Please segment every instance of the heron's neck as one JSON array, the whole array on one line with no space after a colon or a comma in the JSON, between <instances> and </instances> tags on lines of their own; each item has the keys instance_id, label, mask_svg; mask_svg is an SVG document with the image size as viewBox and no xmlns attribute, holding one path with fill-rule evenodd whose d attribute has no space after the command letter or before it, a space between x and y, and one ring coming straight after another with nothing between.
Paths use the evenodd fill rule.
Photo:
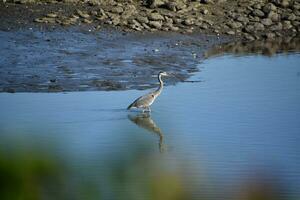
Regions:
<instances>
[{"instance_id":1,"label":"heron's neck","mask_svg":"<svg viewBox=\"0 0 300 200\"><path fill-rule=\"evenodd\" d=\"M161 75L158 75L158 78L160 85L156 91L159 93L162 91L163 87L163 82L161 78Z\"/></svg>"}]
</instances>

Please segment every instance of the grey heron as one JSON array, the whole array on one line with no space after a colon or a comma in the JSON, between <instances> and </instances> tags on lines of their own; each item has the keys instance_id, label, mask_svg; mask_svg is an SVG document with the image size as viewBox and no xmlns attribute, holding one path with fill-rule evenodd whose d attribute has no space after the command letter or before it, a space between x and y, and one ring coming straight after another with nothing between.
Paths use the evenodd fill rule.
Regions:
<instances>
[{"instance_id":1,"label":"grey heron","mask_svg":"<svg viewBox=\"0 0 300 200\"><path fill-rule=\"evenodd\" d=\"M156 90L146 94L136 99L133 103L128 106L127 110L131 109L132 108L142 108L144 113L145 109L149 112L151 112L151 111L150 107L155 100L161 93L163 89L163 85L162 76L166 76L169 75L165 72L159 72L158 77L159 82L160 84L158 88Z\"/></svg>"}]
</instances>

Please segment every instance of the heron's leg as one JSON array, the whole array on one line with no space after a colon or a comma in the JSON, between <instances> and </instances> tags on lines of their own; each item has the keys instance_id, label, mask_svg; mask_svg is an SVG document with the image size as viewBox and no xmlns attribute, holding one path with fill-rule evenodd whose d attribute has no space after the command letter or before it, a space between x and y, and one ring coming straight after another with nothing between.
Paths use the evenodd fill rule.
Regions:
<instances>
[{"instance_id":1,"label":"heron's leg","mask_svg":"<svg viewBox=\"0 0 300 200\"><path fill-rule=\"evenodd\" d=\"M147 107L148 112L152 112L151 111L150 107Z\"/></svg>"}]
</instances>

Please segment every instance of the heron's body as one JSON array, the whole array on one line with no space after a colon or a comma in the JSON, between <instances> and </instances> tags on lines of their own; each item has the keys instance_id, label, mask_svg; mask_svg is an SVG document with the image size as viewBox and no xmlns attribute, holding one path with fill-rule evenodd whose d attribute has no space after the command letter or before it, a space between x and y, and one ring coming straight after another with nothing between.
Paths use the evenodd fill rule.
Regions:
<instances>
[{"instance_id":1,"label":"heron's body","mask_svg":"<svg viewBox=\"0 0 300 200\"><path fill-rule=\"evenodd\" d=\"M158 96L160 95L163 89L163 82L161 78L161 76L165 76L168 75L164 72L160 72L158 75L158 78L160 85L155 91L149 93L142 96L137 99L131 104L127 107L128 110L132 108L137 108L148 109L146 110L150 111L150 107Z\"/></svg>"}]
</instances>

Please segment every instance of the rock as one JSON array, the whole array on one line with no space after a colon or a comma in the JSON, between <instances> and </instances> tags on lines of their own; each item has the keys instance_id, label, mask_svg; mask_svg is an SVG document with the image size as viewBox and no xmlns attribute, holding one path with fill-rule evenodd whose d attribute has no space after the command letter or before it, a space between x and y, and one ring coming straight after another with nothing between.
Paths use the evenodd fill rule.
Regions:
<instances>
[{"instance_id":1,"label":"rock","mask_svg":"<svg viewBox=\"0 0 300 200\"><path fill-rule=\"evenodd\" d=\"M44 23L43 19L41 18L37 18L33 20L35 21L34 22L40 23Z\"/></svg>"},{"instance_id":2,"label":"rock","mask_svg":"<svg viewBox=\"0 0 300 200\"><path fill-rule=\"evenodd\" d=\"M162 25L162 22L158 21L150 21L148 24L149 26L157 29L161 29Z\"/></svg>"},{"instance_id":3,"label":"rock","mask_svg":"<svg viewBox=\"0 0 300 200\"><path fill-rule=\"evenodd\" d=\"M151 9L157 8L165 4L165 1L163 0L146 0L146 3L149 8L153 8Z\"/></svg>"},{"instance_id":4,"label":"rock","mask_svg":"<svg viewBox=\"0 0 300 200\"><path fill-rule=\"evenodd\" d=\"M226 34L231 35L235 35L235 32L233 31L227 31Z\"/></svg>"},{"instance_id":5,"label":"rock","mask_svg":"<svg viewBox=\"0 0 300 200\"><path fill-rule=\"evenodd\" d=\"M247 23L249 22L249 19L247 17L243 16L239 16L236 20L240 22Z\"/></svg>"},{"instance_id":6,"label":"rock","mask_svg":"<svg viewBox=\"0 0 300 200\"><path fill-rule=\"evenodd\" d=\"M277 8L273 3L270 3L266 4L263 8L263 12L266 14L268 14L272 11L276 11L277 9Z\"/></svg>"},{"instance_id":7,"label":"rock","mask_svg":"<svg viewBox=\"0 0 300 200\"><path fill-rule=\"evenodd\" d=\"M283 27L282 23L279 22L278 24L274 25L272 25L269 29L272 31L281 31Z\"/></svg>"},{"instance_id":8,"label":"rock","mask_svg":"<svg viewBox=\"0 0 300 200\"><path fill-rule=\"evenodd\" d=\"M244 36L244 38L250 41L256 40L255 39L255 38L249 34L245 33Z\"/></svg>"},{"instance_id":9,"label":"rock","mask_svg":"<svg viewBox=\"0 0 300 200\"><path fill-rule=\"evenodd\" d=\"M202 11L201 9L201 13L205 15L209 14L209 11L207 9L203 9Z\"/></svg>"},{"instance_id":10,"label":"rock","mask_svg":"<svg viewBox=\"0 0 300 200\"><path fill-rule=\"evenodd\" d=\"M54 23L57 21L55 20L57 19L48 17L44 17L42 18L38 18L34 20L35 22L42 23Z\"/></svg>"},{"instance_id":11,"label":"rock","mask_svg":"<svg viewBox=\"0 0 300 200\"><path fill-rule=\"evenodd\" d=\"M289 14L289 15L287 19L291 21L293 21L297 19L296 15L293 13Z\"/></svg>"},{"instance_id":12,"label":"rock","mask_svg":"<svg viewBox=\"0 0 300 200\"><path fill-rule=\"evenodd\" d=\"M78 10L77 9L77 13L80 17L84 18L88 18L91 16L85 12Z\"/></svg>"},{"instance_id":13,"label":"rock","mask_svg":"<svg viewBox=\"0 0 300 200\"><path fill-rule=\"evenodd\" d=\"M264 15L264 12L258 9L254 9L252 12L252 15L255 16L260 17L264 17L265 13Z\"/></svg>"},{"instance_id":14,"label":"rock","mask_svg":"<svg viewBox=\"0 0 300 200\"><path fill-rule=\"evenodd\" d=\"M101 5L101 1L100 0L88 0L88 3L90 6L98 6ZM73 0L74 1L74 0ZM74 2L73 2L74 3Z\"/></svg>"},{"instance_id":15,"label":"rock","mask_svg":"<svg viewBox=\"0 0 300 200\"><path fill-rule=\"evenodd\" d=\"M293 27L291 23L291 21L285 20L284 22L283 20L282 26L283 24L283 29L291 29Z\"/></svg>"},{"instance_id":16,"label":"rock","mask_svg":"<svg viewBox=\"0 0 300 200\"><path fill-rule=\"evenodd\" d=\"M115 25L115 26L120 24L120 17L116 16L112 18L112 24Z\"/></svg>"},{"instance_id":17,"label":"rock","mask_svg":"<svg viewBox=\"0 0 300 200\"><path fill-rule=\"evenodd\" d=\"M266 37L268 39L274 39L276 35L274 34L276 33L267 33L263 36Z\"/></svg>"},{"instance_id":18,"label":"rock","mask_svg":"<svg viewBox=\"0 0 300 200\"><path fill-rule=\"evenodd\" d=\"M112 13L116 13L119 14L123 12L124 11L122 7L120 6L116 6L118 7L113 7L111 10Z\"/></svg>"},{"instance_id":19,"label":"rock","mask_svg":"<svg viewBox=\"0 0 300 200\"><path fill-rule=\"evenodd\" d=\"M232 28L234 29L238 29L238 28L242 27L242 24L239 22L228 22L227 25Z\"/></svg>"},{"instance_id":20,"label":"rock","mask_svg":"<svg viewBox=\"0 0 300 200\"><path fill-rule=\"evenodd\" d=\"M208 29L208 25L204 23L203 23L198 26L202 29Z\"/></svg>"},{"instance_id":21,"label":"rock","mask_svg":"<svg viewBox=\"0 0 300 200\"><path fill-rule=\"evenodd\" d=\"M242 30L245 32L249 33L253 33L254 31L254 26L253 25L249 25L247 26Z\"/></svg>"},{"instance_id":22,"label":"rock","mask_svg":"<svg viewBox=\"0 0 300 200\"><path fill-rule=\"evenodd\" d=\"M256 16L255 17L249 16L249 20L253 22L259 22L260 20L260 18Z\"/></svg>"},{"instance_id":23,"label":"rock","mask_svg":"<svg viewBox=\"0 0 300 200\"><path fill-rule=\"evenodd\" d=\"M292 7L294 11L295 10L296 12L296 10L300 10L300 3L297 3L295 1Z\"/></svg>"},{"instance_id":24,"label":"rock","mask_svg":"<svg viewBox=\"0 0 300 200\"><path fill-rule=\"evenodd\" d=\"M148 17L149 17L150 20L156 21L160 20L164 20L164 17L158 13L150 13Z\"/></svg>"},{"instance_id":25,"label":"rock","mask_svg":"<svg viewBox=\"0 0 300 200\"><path fill-rule=\"evenodd\" d=\"M289 6L290 4L290 0L271 0L271 2L278 6L285 8Z\"/></svg>"},{"instance_id":26,"label":"rock","mask_svg":"<svg viewBox=\"0 0 300 200\"><path fill-rule=\"evenodd\" d=\"M266 26L268 26L272 25L272 20L269 18L265 18L261 20L261 23Z\"/></svg>"},{"instance_id":27,"label":"rock","mask_svg":"<svg viewBox=\"0 0 300 200\"><path fill-rule=\"evenodd\" d=\"M177 4L174 2L167 2L165 5L166 8L171 11L176 11L177 9Z\"/></svg>"},{"instance_id":28,"label":"rock","mask_svg":"<svg viewBox=\"0 0 300 200\"><path fill-rule=\"evenodd\" d=\"M257 31L263 31L265 29L263 24L261 23L256 22L255 24L254 22L254 29Z\"/></svg>"},{"instance_id":29,"label":"rock","mask_svg":"<svg viewBox=\"0 0 300 200\"><path fill-rule=\"evenodd\" d=\"M49 13L45 16L52 18L56 18L58 15L54 13Z\"/></svg>"},{"instance_id":30,"label":"rock","mask_svg":"<svg viewBox=\"0 0 300 200\"><path fill-rule=\"evenodd\" d=\"M89 24L93 22L93 21L85 18L84 20L83 18L83 22Z\"/></svg>"},{"instance_id":31,"label":"rock","mask_svg":"<svg viewBox=\"0 0 300 200\"><path fill-rule=\"evenodd\" d=\"M139 15L136 19L138 22L147 24L149 21L150 20L146 17L140 16Z\"/></svg>"},{"instance_id":32,"label":"rock","mask_svg":"<svg viewBox=\"0 0 300 200\"><path fill-rule=\"evenodd\" d=\"M180 29L177 27L173 26L169 28L171 29L169 30L174 31L178 31Z\"/></svg>"},{"instance_id":33,"label":"rock","mask_svg":"<svg viewBox=\"0 0 300 200\"><path fill-rule=\"evenodd\" d=\"M132 17L136 12L137 14L137 10L135 6L133 5L127 5L126 8L122 14L122 18L126 19Z\"/></svg>"},{"instance_id":34,"label":"rock","mask_svg":"<svg viewBox=\"0 0 300 200\"><path fill-rule=\"evenodd\" d=\"M192 25L194 24L194 23L193 19L189 18L187 20L186 18L183 22L184 25L189 25L187 26Z\"/></svg>"},{"instance_id":35,"label":"rock","mask_svg":"<svg viewBox=\"0 0 300 200\"><path fill-rule=\"evenodd\" d=\"M276 13L273 11L271 11L268 15L267 17L273 21L274 22L278 22L280 20L280 16Z\"/></svg>"},{"instance_id":36,"label":"rock","mask_svg":"<svg viewBox=\"0 0 300 200\"><path fill-rule=\"evenodd\" d=\"M256 9L261 10L262 6L261 4L257 3L253 5L253 9Z\"/></svg>"},{"instance_id":37,"label":"rock","mask_svg":"<svg viewBox=\"0 0 300 200\"><path fill-rule=\"evenodd\" d=\"M294 21L293 20L292 25L296 27L300 27L300 22L298 21Z\"/></svg>"}]
</instances>

